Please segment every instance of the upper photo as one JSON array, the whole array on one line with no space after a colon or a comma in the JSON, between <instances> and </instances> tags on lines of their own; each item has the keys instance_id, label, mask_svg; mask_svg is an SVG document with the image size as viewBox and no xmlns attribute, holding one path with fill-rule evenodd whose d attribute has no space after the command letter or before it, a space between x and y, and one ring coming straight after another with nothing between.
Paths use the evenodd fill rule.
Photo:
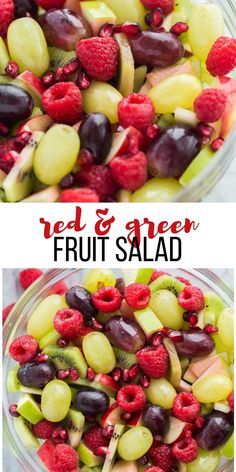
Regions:
<instances>
[{"instance_id":1,"label":"upper photo","mask_svg":"<svg viewBox=\"0 0 236 472\"><path fill-rule=\"evenodd\" d=\"M236 201L236 163L232 161L236 153L236 41L235 37L236 10L232 0L104 0L100 1L58 0L0 0L0 202L165 202Z\"/></svg>"}]
</instances>

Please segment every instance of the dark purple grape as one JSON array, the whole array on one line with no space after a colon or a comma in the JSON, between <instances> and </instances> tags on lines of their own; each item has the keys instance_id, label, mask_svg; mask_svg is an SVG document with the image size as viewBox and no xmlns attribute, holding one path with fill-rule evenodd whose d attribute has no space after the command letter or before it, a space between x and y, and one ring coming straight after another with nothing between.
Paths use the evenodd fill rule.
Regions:
<instances>
[{"instance_id":1,"label":"dark purple grape","mask_svg":"<svg viewBox=\"0 0 236 472\"><path fill-rule=\"evenodd\" d=\"M14 14L15 18L19 18L27 16L27 14L34 18L37 16L38 8L38 6L34 0L14 0L15 10L14 9Z\"/></svg>"},{"instance_id":2,"label":"dark purple grape","mask_svg":"<svg viewBox=\"0 0 236 472\"><path fill-rule=\"evenodd\" d=\"M52 364L44 362L39 363L35 363L27 363L18 369L17 375L19 382L23 385L29 387L43 387L49 382L54 379L55 375L55 369Z\"/></svg>"},{"instance_id":3,"label":"dark purple grape","mask_svg":"<svg viewBox=\"0 0 236 472\"><path fill-rule=\"evenodd\" d=\"M106 393L99 390L88 387L84 387L79 390L76 394L74 401L75 407L85 415L97 415L105 412L109 405L109 398Z\"/></svg>"},{"instance_id":4,"label":"dark purple grape","mask_svg":"<svg viewBox=\"0 0 236 472\"><path fill-rule=\"evenodd\" d=\"M114 316L108 320L105 326L105 332L107 336L111 343L121 349L131 353L135 353L142 348L145 344L145 335L144 333L135 320L133 320L120 316Z\"/></svg>"},{"instance_id":5,"label":"dark purple grape","mask_svg":"<svg viewBox=\"0 0 236 472\"><path fill-rule=\"evenodd\" d=\"M224 444L229 438L233 432L233 414L227 414L219 411L215 411L205 417L205 422L202 429L196 433L196 440L200 448L206 450L213 450L218 448Z\"/></svg>"},{"instance_id":6,"label":"dark purple grape","mask_svg":"<svg viewBox=\"0 0 236 472\"><path fill-rule=\"evenodd\" d=\"M147 406L143 414L142 419L144 424L154 435L163 436L168 432L170 421L169 422L169 417L165 409L157 405L150 405L148 406Z\"/></svg>"},{"instance_id":7,"label":"dark purple grape","mask_svg":"<svg viewBox=\"0 0 236 472\"><path fill-rule=\"evenodd\" d=\"M201 142L196 130L187 126L173 126L164 131L150 146L147 151L147 155L149 171L152 176L164 178L168 177L172 177L176 178L182 175L182 174L200 151L201 147Z\"/></svg>"},{"instance_id":8,"label":"dark purple grape","mask_svg":"<svg viewBox=\"0 0 236 472\"><path fill-rule=\"evenodd\" d=\"M174 64L182 58L184 54L184 48L181 42L174 34L167 32L163 32L143 31L141 35L134 39L130 39L130 43L134 58L134 59L137 64L143 65L145 64L154 67L166 67Z\"/></svg>"},{"instance_id":9,"label":"dark purple grape","mask_svg":"<svg viewBox=\"0 0 236 472\"><path fill-rule=\"evenodd\" d=\"M75 12L71 10L65 9L51 9L39 17L39 20L48 44L50 45L64 50L71 51L75 49L76 45L79 40L88 38L92 35L90 27L86 20L80 16Z\"/></svg>"},{"instance_id":10,"label":"dark purple grape","mask_svg":"<svg viewBox=\"0 0 236 472\"><path fill-rule=\"evenodd\" d=\"M72 287L66 292L65 297L67 302L69 306L80 311L82 314L86 323L87 323L91 322L92 318L96 316L98 312L98 311L94 306L92 302L92 297L90 292L83 287L81 286L75 286L73 287Z\"/></svg>"},{"instance_id":11,"label":"dark purple grape","mask_svg":"<svg viewBox=\"0 0 236 472\"><path fill-rule=\"evenodd\" d=\"M9 123L11 124L17 121L22 120L27 118L31 115L34 105L33 98L28 92L21 88L17 86L9 84L0 84L0 121L5 123Z\"/></svg>"},{"instance_id":12,"label":"dark purple grape","mask_svg":"<svg viewBox=\"0 0 236 472\"><path fill-rule=\"evenodd\" d=\"M111 123L105 115L101 113L91 113L85 117L81 125L79 130L79 134L81 141L81 147L89 150L93 154L96 164L101 164L107 156L110 150L112 143L112 130Z\"/></svg>"},{"instance_id":13,"label":"dark purple grape","mask_svg":"<svg viewBox=\"0 0 236 472\"><path fill-rule=\"evenodd\" d=\"M121 293L122 297L124 297L125 291L125 283L123 278L117 278L116 280L116 284L115 286L119 291Z\"/></svg>"},{"instance_id":14,"label":"dark purple grape","mask_svg":"<svg viewBox=\"0 0 236 472\"><path fill-rule=\"evenodd\" d=\"M175 347L177 351L178 355L190 358L205 356L209 355L214 349L215 345L214 341L211 336L203 331L192 329L194 330L181 331L182 335L182 340L173 340Z\"/></svg>"}]
</instances>

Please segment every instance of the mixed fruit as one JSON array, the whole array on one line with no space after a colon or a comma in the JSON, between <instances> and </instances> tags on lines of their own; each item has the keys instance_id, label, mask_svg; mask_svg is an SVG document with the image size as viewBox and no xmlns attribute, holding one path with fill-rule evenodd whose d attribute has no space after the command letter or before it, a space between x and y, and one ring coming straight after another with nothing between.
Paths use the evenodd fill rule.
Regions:
<instances>
[{"instance_id":1,"label":"mixed fruit","mask_svg":"<svg viewBox=\"0 0 236 472\"><path fill-rule=\"evenodd\" d=\"M26 334L16 338L9 347L9 354L19 364L8 372L7 387L9 394L16 402L9 405L9 412L19 439L26 448L35 449L46 469L52 472L211 472L217 471L221 460L233 459L233 412L234 408L233 385L233 312L215 292L203 292L188 280L152 269L126 270L120 279L109 269L88 271L82 284L64 288L64 296L53 293L42 299L29 316Z\"/></svg>"},{"instance_id":2,"label":"mixed fruit","mask_svg":"<svg viewBox=\"0 0 236 472\"><path fill-rule=\"evenodd\" d=\"M185 187L189 185L214 158L215 152L221 147L236 122L236 80L229 75L236 66L236 40L225 35L223 14L216 4L191 0L87 0L0 0L0 200L4 202L94 202L103 201L107 202L171 201Z\"/></svg>"}]
</instances>

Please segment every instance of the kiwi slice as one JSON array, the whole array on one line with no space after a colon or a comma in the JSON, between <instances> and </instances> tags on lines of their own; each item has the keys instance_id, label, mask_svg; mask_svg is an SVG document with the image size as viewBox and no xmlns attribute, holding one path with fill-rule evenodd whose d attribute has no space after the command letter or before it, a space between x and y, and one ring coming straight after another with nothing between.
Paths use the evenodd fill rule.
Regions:
<instances>
[{"instance_id":1,"label":"kiwi slice","mask_svg":"<svg viewBox=\"0 0 236 472\"><path fill-rule=\"evenodd\" d=\"M20 392L36 395L42 395L42 392L43 390L39 388L35 388L27 387L23 385L19 384L19 388Z\"/></svg>"},{"instance_id":2,"label":"kiwi slice","mask_svg":"<svg viewBox=\"0 0 236 472\"><path fill-rule=\"evenodd\" d=\"M225 306L225 305L222 299L215 293L210 291L211 292L208 292L204 293L205 304L204 311L204 324L211 324L216 325L220 314L223 310Z\"/></svg>"},{"instance_id":3,"label":"kiwi slice","mask_svg":"<svg viewBox=\"0 0 236 472\"><path fill-rule=\"evenodd\" d=\"M125 427L125 426L121 424L116 424L109 444L108 451L103 467L102 471L105 472L111 472L115 461L115 457L118 445L119 440L124 431Z\"/></svg>"},{"instance_id":4,"label":"kiwi slice","mask_svg":"<svg viewBox=\"0 0 236 472\"><path fill-rule=\"evenodd\" d=\"M82 387L87 387L94 388L100 390L104 392L110 397L114 397L116 394L116 392L110 388L105 385L101 383L96 381L92 382L92 383L85 378L83 378L79 377L76 381L69 381L67 382L75 387L77 386L77 388Z\"/></svg>"},{"instance_id":5,"label":"kiwi slice","mask_svg":"<svg viewBox=\"0 0 236 472\"><path fill-rule=\"evenodd\" d=\"M118 89L123 97L127 96L133 92L134 88L134 77L135 75L134 60L130 45L128 40L125 34L121 33L113 35L119 46L120 52L120 64L118 84Z\"/></svg>"},{"instance_id":6,"label":"kiwi slice","mask_svg":"<svg viewBox=\"0 0 236 472\"><path fill-rule=\"evenodd\" d=\"M86 466L94 468L92 467L102 464L104 459L102 458L104 457L97 456L87 447L83 441L81 441L77 449L80 459Z\"/></svg>"},{"instance_id":7,"label":"kiwi slice","mask_svg":"<svg viewBox=\"0 0 236 472\"><path fill-rule=\"evenodd\" d=\"M66 422L69 426L67 428L69 436L69 443L71 447L76 448L77 448L80 442L83 432L84 425L85 419L84 415L80 412L70 408L68 414L66 418Z\"/></svg>"},{"instance_id":8,"label":"kiwi slice","mask_svg":"<svg viewBox=\"0 0 236 472\"><path fill-rule=\"evenodd\" d=\"M57 67L62 67L68 62L72 59L76 57L75 51L65 51L55 47L49 47L48 50L49 50L50 62L50 70L55 71L59 68Z\"/></svg>"},{"instance_id":9,"label":"kiwi slice","mask_svg":"<svg viewBox=\"0 0 236 472\"><path fill-rule=\"evenodd\" d=\"M13 418L13 422L15 430L24 446L28 448L38 448L39 446L39 442L36 438L32 433L31 431L29 422L21 416Z\"/></svg>"},{"instance_id":10,"label":"kiwi slice","mask_svg":"<svg viewBox=\"0 0 236 472\"><path fill-rule=\"evenodd\" d=\"M152 282L149 286L152 294L153 294L157 291L163 289L169 290L170 291L177 297L180 292L184 289L185 286L186 285L175 278L168 275L162 275Z\"/></svg>"},{"instance_id":11,"label":"kiwi slice","mask_svg":"<svg viewBox=\"0 0 236 472\"><path fill-rule=\"evenodd\" d=\"M17 367L8 372L7 379L7 389L9 393L14 393L20 390L20 384L18 380L17 375L18 367Z\"/></svg>"},{"instance_id":12,"label":"kiwi slice","mask_svg":"<svg viewBox=\"0 0 236 472\"><path fill-rule=\"evenodd\" d=\"M53 329L50 331L44 336L39 340L39 346L42 351L46 346L54 344L56 344L57 341L60 337L59 333L54 329Z\"/></svg>"},{"instance_id":13,"label":"kiwi slice","mask_svg":"<svg viewBox=\"0 0 236 472\"><path fill-rule=\"evenodd\" d=\"M84 378L86 375L87 369L87 365L85 360L79 348L72 346L67 347L62 349L55 345L48 345L43 351L43 353L48 355L51 361L55 366L57 370L62 370L70 368L74 368L78 371L80 376Z\"/></svg>"},{"instance_id":14,"label":"kiwi slice","mask_svg":"<svg viewBox=\"0 0 236 472\"><path fill-rule=\"evenodd\" d=\"M141 66L140 66L135 69L134 84L134 92L137 93L139 92L145 81L147 72L147 66L143 65Z\"/></svg>"},{"instance_id":15,"label":"kiwi slice","mask_svg":"<svg viewBox=\"0 0 236 472\"><path fill-rule=\"evenodd\" d=\"M182 370L179 358L174 345L172 341L166 337L163 341L163 342L168 352L169 356L169 380L173 387L179 387L179 386L181 379L182 374Z\"/></svg>"},{"instance_id":16,"label":"kiwi slice","mask_svg":"<svg viewBox=\"0 0 236 472\"><path fill-rule=\"evenodd\" d=\"M124 369L127 368L128 368L134 364L137 363L137 359L135 354L128 353L114 346L113 347L113 348L118 366Z\"/></svg>"}]
</instances>

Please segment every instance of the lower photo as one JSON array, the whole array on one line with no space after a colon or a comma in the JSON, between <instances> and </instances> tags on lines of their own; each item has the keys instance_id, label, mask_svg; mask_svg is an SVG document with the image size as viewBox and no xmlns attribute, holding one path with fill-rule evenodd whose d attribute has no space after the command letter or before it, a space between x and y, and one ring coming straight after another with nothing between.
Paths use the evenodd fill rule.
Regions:
<instances>
[{"instance_id":1,"label":"lower photo","mask_svg":"<svg viewBox=\"0 0 236 472\"><path fill-rule=\"evenodd\" d=\"M118 269L35 269L16 268L2 270L3 328L3 472L168 472L232 472L234 468L234 403L233 388L234 366L234 271L230 269L167 269L156 268Z\"/></svg>"}]
</instances>

